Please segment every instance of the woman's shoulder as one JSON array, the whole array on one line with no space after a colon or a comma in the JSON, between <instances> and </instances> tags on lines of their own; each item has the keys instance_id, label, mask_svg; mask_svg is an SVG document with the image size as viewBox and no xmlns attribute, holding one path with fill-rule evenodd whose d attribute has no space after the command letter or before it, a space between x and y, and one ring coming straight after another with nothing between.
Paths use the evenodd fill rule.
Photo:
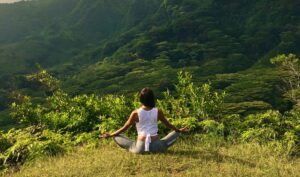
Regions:
<instances>
[{"instance_id":1,"label":"woman's shoulder","mask_svg":"<svg viewBox=\"0 0 300 177\"><path fill-rule=\"evenodd\" d=\"M154 111L155 109L155 113L156 111L158 115L164 114L162 113L164 112L160 109L156 107L155 107Z\"/></svg>"},{"instance_id":2,"label":"woman's shoulder","mask_svg":"<svg viewBox=\"0 0 300 177\"><path fill-rule=\"evenodd\" d=\"M134 109L136 110L133 110L131 114L138 114L139 109Z\"/></svg>"},{"instance_id":3,"label":"woman's shoulder","mask_svg":"<svg viewBox=\"0 0 300 177\"><path fill-rule=\"evenodd\" d=\"M138 114L137 110L133 110L130 116L130 117L136 121L138 120Z\"/></svg>"},{"instance_id":4,"label":"woman's shoulder","mask_svg":"<svg viewBox=\"0 0 300 177\"><path fill-rule=\"evenodd\" d=\"M154 112L152 111L158 112L162 112L162 110L156 107L154 107L148 110L146 110L142 107L136 109L132 112L138 113L143 112Z\"/></svg>"}]
</instances>

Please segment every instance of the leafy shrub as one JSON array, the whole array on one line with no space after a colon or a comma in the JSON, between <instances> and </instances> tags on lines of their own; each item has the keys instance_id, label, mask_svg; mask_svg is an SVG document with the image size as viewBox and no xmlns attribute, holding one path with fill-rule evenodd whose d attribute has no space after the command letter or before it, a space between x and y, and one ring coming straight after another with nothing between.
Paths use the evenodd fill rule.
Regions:
<instances>
[{"instance_id":1,"label":"leafy shrub","mask_svg":"<svg viewBox=\"0 0 300 177\"><path fill-rule=\"evenodd\" d=\"M102 132L108 131L108 128L113 128L122 124L130 112L130 108L128 107L124 96L118 96L108 95L104 97L101 97L93 95L83 95L71 97L66 93L58 89L51 97L47 97L47 103L43 105L38 104L34 105L31 101L30 97L24 97L26 98L23 103L19 104L13 103L11 107L12 111L10 115L14 118L27 125L44 126L52 130L59 131L76 133L81 132L91 131L98 127L103 128ZM102 123L103 125L96 126ZM107 123L109 127L106 126Z\"/></svg>"},{"instance_id":2,"label":"leafy shrub","mask_svg":"<svg viewBox=\"0 0 300 177\"><path fill-rule=\"evenodd\" d=\"M47 93L52 93L57 90L58 90L60 85L60 81L59 80L55 78L51 75L44 69L39 65L37 66L39 70L37 73L36 73L29 75L26 76L26 79L35 83L41 87L41 89Z\"/></svg>"},{"instance_id":3,"label":"leafy shrub","mask_svg":"<svg viewBox=\"0 0 300 177\"><path fill-rule=\"evenodd\" d=\"M8 140L9 138L9 146L6 146L4 150L1 155L2 163L0 164L0 168L12 166L20 165L28 161L41 157L46 156L44 155L52 156L63 153L68 150L71 145L71 136L61 134L53 132L49 130L43 130L35 133L35 127L28 127L24 129L17 129L19 130L12 129L7 133L2 136Z\"/></svg>"},{"instance_id":4,"label":"leafy shrub","mask_svg":"<svg viewBox=\"0 0 300 177\"><path fill-rule=\"evenodd\" d=\"M179 126L186 126L190 127L193 131L199 130L199 121L212 118L219 119L222 110L222 106L225 95L225 92L220 93L218 92L214 92L210 84L204 84L200 86L195 86L192 81L192 77L189 73L185 72L178 72L178 84L175 85L176 91L173 95L169 91L163 92L164 98L158 101L158 107L162 110L172 123Z\"/></svg>"},{"instance_id":5,"label":"leafy shrub","mask_svg":"<svg viewBox=\"0 0 300 177\"><path fill-rule=\"evenodd\" d=\"M299 138L300 132L299 130L300 116L299 112L295 111L288 112L283 115L276 111L266 111L268 112L257 114L247 116L241 124L240 128L241 134L241 141L246 142L253 141L261 143L265 143L277 141L281 144L279 146L278 143L273 143L273 145L277 144L279 149L283 150L287 154L295 154L299 153L300 143Z\"/></svg>"},{"instance_id":6,"label":"leafy shrub","mask_svg":"<svg viewBox=\"0 0 300 177\"><path fill-rule=\"evenodd\" d=\"M202 130L202 132L215 136L223 136L224 132L224 124L220 123L216 122L218 121L212 120L205 120L203 121L199 124Z\"/></svg>"},{"instance_id":7,"label":"leafy shrub","mask_svg":"<svg viewBox=\"0 0 300 177\"><path fill-rule=\"evenodd\" d=\"M41 105L36 105L35 108L32 102L31 97L27 96L24 96L24 98L20 104L18 104L15 102L11 104L11 112L10 114L12 118L14 118L20 122L28 125L40 125L41 123L42 115L43 109L42 111Z\"/></svg>"},{"instance_id":8,"label":"leafy shrub","mask_svg":"<svg viewBox=\"0 0 300 177\"><path fill-rule=\"evenodd\" d=\"M99 132L95 131L96 132L86 133L82 133L76 136L73 142L74 145L76 146L80 145L81 146L86 145L86 147L97 147L99 144L98 135L99 137Z\"/></svg>"},{"instance_id":9,"label":"leafy shrub","mask_svg":"<svg viewBox=\"0 0 300 177\"><path fill-rule=\"evenodd\" d=\"M300 101L300 69L299 64L300 66L300 61L298 57L297 59L297 56L293 54L289 54L287 55L283 54L275 57L270 60L271 63L277 65L277 66L288 74L286 78L283 78L284 83L285 81L286 87L286 91L287 91L285 95L290 99L296 103L299 107Z\"/></svg>"},{"instance_id":10,"label":"leafy shrub","mask_svg":"<svg viewBox=\"0 0 300 177\"><path fill-rule=\"evenodd\" d=\"M6 135L2 135L4 134L0 132L0 153L1 153L5 152L8 148L12 146L12 142L8 139L6 139L8 138L4 136Z\"/></svg>"},{"instance_id":11,"label":"leafy shrub","mask_svg":"<svg viewBox=\"0 0 300 177\"><path fill-rule=\"evenodd\" d=\"M225 137L229 137L235 139L239 138L240 135L243 130L242 125L242 121L243 121L241 116L237 114L233 114L229 115L224 115L221 120L224 126L224 135Z\"/></svg>"},{"instance_id":12,"label":"leafy shrub","mask_svg":"<svg viewBox=\"0 0 300 177\"><path fill-rule=\"evenodd\" d=\"M268 128L279 129L281 124L282 115L277 111L268 111L264 113L263 113L248 115L245 119L243 123L243 126L247 128L249 127L252 128Z\"/></svg>"},{"instance_id":13,"label":"leafy shrub","mask_svg":"<svg viewBox=\"0 0 300 177\"><path fill-rule=\"evenodd\" d=\"M190 131L194 131L199 130L199 120L197 118L193 117L185 117L187 118L183 118L171 119L172 124L176 126L177 127L189 127Z\"/></svg>"},{"instance_id":14,"label":"leafy shrub","mask_svg":"<svg viewBox=\"0 0 300 177\"><path fill-rule=\"evenodd\" d=\"M292 131L288 131L287 133L286 131L283 137L283 141L282 143L285 147L286 153L289 154L299 154L300 148L300 142L299 137L296 133Z\"/></svg>"},{"instance_id":15,"label":"leafy shrub","mask_svg":"<svg viewBox=\"0 0 300 177\"><path fill-rule=\"evenodd\" d=\"M3 165L5 166L9 166L13 165L20 164L24 163L26 158L28 157L29 152L27 147L31 144L36 140L36 137L32 136L31 135L32 127L29 127L23 130L17 130L11 129L5 136L11 140L13 144L7 149L5 151L3 154Z\"/></svg>"},{"instance_id":16,"label":"leafy shrub","mask_svg":"<svg viewBox=\"0 0 300 177\"><path fill-rule=\"evenodd\" d=\"M242 132L241 136L241 140L245 142L254 142L265 143L276 139L277 134L275 130L271 128L250 128L243 132Z\"/></svg>"}]
</instances>

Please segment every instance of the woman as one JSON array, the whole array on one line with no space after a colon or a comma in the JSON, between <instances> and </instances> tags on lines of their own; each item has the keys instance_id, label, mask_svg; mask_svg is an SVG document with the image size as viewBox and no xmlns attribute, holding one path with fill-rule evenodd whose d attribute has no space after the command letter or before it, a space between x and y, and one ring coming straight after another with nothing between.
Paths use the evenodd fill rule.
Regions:
<instances>
[{"instance_id":1,"label":"woman","mask_svg":"<svg viewBox=\"0 0 300 177\"><path fill-rule=\"evenodd\" d=\"M139 95L142 106L138 109L133 111L124 126L115 132L111 134L107 133L101 136L101 137L105 138L114 137L115 142L121 147L130 151L134 153L142 153L146 151L155 152L163 152L175 142L178 137L180 132L184 133L189 131L187 127L178 129L167 120L164 116L163 112L155 107L155 99L154 94L152 90L148 88L143 88ZM134 124L135 122L138 134L137 142L135 142L121 135L120 134L127 130L130 126ZM159 119L166 127L174 130L165 137L160 140L158 134L157 135L158 129L158 125L157 123Z\"/></svg>"}]
</instances>

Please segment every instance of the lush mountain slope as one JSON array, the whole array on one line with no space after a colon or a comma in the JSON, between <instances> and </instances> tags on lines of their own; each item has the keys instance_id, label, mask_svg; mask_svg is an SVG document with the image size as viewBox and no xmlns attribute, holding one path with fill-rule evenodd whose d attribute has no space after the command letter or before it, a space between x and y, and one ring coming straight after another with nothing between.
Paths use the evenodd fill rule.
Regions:
<instances>
[{"instance_id":1,"label":"lush mountain slope","mask_svg":"<svg viewBox=\"0 0 300 177\"><path fill-rule=\"evenodd\" d=\"M294 53L299 54L299 13L297 9L300 3L296 1L267 1L263 0L254 2L243 1L226 3L218 1L199 1L188 0L184 1L164 1L159 10L148 20L142 25L112 41L107 42L101 47L91 52L90 57L96 56L99 62L84 69L72 79L68 80L66 86L75 93L84 91L93 92L117 92L122 91L129 92L140 88L147 84L161 90L172 87L169 83L174 77L177 70L182 69L190 70L198 81L203 81L210 79L218 88L225 89L229 92L228 102L263 101L276 106L283 104L280 100L281 91L276 88L280 83L280 75L269 65L269 58L281 53ZM263 108L271 108L266 103ZM235 74L223 74L225 73L237 73Z\"/></svg>"},{"instance_id":2,"label":"lush mountain slope","mask_svg":"<svg viewBox=\"0 0 300 177\"><path fill-rule=\"evenodd\" d=\"M300 54L300 25L299 12L300 2L296 0L280 0L236 1L226 2L215 0L121 0L66 0L62 1L54 0L37 0L6 5L0 5L0 51L1 109L6 108L7 101L7 90L19 88L31 92L21 74L33 72L35 63L39 63L64 81L63 88L72 93L131 93L145 86L150 86L157 90L174 89L172 84L176 77L176 72L181 69L188 70L193 73L196 82L201 82L209 80L218 88L228 90L227 102L241 103L241 107L255 107L259 109L269 109L270 105L284 109L286 103L281 98L282 91L278 87L281 75L268 64L269 58L281 53L293 53ZM240 109L239 104L236 109Z\"/></svg>"},{"instance_id":3,"label":"lush mountain slope","mask_svg":"<svg viewBox=\"0 0 300 177\"><path fill-rule=\"evenodd\" d=\"M4 66L8 66L15 61L21 68L7 67L1 69L2 73L14 71L27 71L33 63L39 62L46 67L59 64L67 61L71 59L73 55L80 52L82 48L98 43L118 32L126 30L141 21L148 13L152 13L151 10L144 10L138 15L134 13L129 14L130 10L136 6L136 2L131 0L121 1L118 0L108 1L103 0L99 1L92 1L70 0L63 1L49 0L22 2L14 4L0 6L0 28L1 36L0 40L1 48L1 61ZM149 1L148 5L154 4Z\"/></svg>"},{"instance_id":4,"label":"lush mountain slope","mask_svg":"<svg viewBox=\"0 0 300 177\"><path fill-rule=\"evenodd\" d=\"M136 25L137 25L156 9L150 7L158 5L156 1L143 1L143 2L131 0L121 1L117 0L109 1L96 1L68 0L64 1L48 0L41 1L19 2L20 3L0 5L0 70L2 109L7 103L7 94L4 90L26 87L26 83L23 83L19 76L23 74L32 72L36 69L35 64L38 63L47 68L52 67L58 67L54 70L58 70L64 67L63 63L66 63L67 70L60 72L65 78L74 66L76 68L76 72L81 69L81 65L77 67L77 63L85 64L94 62L88 58L78 59L77 55L83 56L90 51L91 46L96 46L104 40L117 34L127 30ZM73 60L78 61L75 65Z\"/></svg>"}]
</instances>

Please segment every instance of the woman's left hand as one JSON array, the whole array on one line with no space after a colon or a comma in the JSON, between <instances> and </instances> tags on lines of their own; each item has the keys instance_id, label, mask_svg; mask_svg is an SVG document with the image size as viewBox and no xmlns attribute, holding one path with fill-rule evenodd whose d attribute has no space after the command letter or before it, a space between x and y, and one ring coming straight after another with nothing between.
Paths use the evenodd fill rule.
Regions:
<instances>
[{"instance_id":1,"label":"woman's left hand","mask_svg":"<svg viewBox=\"0 0 300 177\"><path fill-rule=\"evenodd\" d=\"M107 138L112 137L110 133L103 133L105 134L98 136L101 138Z\"/></svg>"}]
</instances>

